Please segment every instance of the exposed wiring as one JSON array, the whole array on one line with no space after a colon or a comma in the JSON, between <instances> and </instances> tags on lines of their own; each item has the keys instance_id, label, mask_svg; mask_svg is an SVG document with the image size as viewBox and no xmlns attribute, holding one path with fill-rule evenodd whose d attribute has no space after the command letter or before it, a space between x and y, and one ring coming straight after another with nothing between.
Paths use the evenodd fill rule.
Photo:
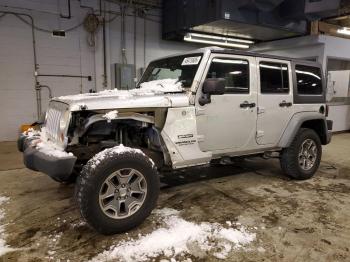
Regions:
<instances>
[{"instance_id":1,"label":"exposed wiring","mask_svg":"<svg viewBox=\"0 0 350 262\"><path fill-rule=\"evenodd\" d=\"M47 88L47 89L49 93L49 98L52 99L53 97L52 91L50 87L47 85L39 85L39 88L43 88L43 87Z\"/></svg>"},{"instance_id":2,"label":"exposed wiring","mask_svg":"<svg viewBox=\"0 0 350 262\"><path fill-rule=\"evenodd\" d=\"M106 23L110 23L114 21L117 17L122 16L126 17L127 16L134 16L134 14L126 14L126 11L123 15L122 12L104 11L102 12L107 13L114 14L114 16L110 19L105 21ZM84 24L85 18L82 22L78 23L78 24L66 29L62 29L63 31L68 32L72 31L78 28ZM34 25L34 29L38 31L39 31L52 34L52 30ZM147 17L148 14L144 14L146 15L142 18L156 23L161 23L161 21L155 20ZM22 22L30 26L31 26L31 23L24 18L16 15ZM1 18L7 14L2 14L0 17ZM0 12L1 14L1 10Z\"/></svg>"},{"instance_id":3,"label":"exposed wiring","mask_svg":"<svg viewBox=\"0 0 350 262\"><path fill-rule=\"evenodd\" d=\"M83 25L84 21L82 21L82 22L72 27L66 29L62 29L66 32L72 31L78 28ZM51 34L53 30L51 30L39 27L35 25L34 24L34 29L36 29L38 31L49 33ZM20 20L26 24L31 26L31 23L29 22L25 19L17 15L16 15Z\"/></svg>"}]
</instances>

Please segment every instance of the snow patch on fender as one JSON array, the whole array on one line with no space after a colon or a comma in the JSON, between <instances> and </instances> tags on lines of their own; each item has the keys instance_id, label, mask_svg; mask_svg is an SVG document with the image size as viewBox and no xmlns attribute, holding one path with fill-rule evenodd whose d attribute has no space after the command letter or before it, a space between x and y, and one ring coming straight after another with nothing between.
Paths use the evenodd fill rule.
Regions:
<instances>
[{"instance_id":1,"label":"snow patch on fender","mask_svg":"<svg viewBox=\"0 0 350 262\"><path fill-rule=\"evenodd\" d=\"M206 222L196 223L190 222L185 220L179 216L179 210L167 209L156 210L152 212L160 217L163 226L146 235L139 235L138 239L129 239L112 246L107 250L101 253L91 260L92 262L113 261L149 261L158 257L165 257L171 261L180 259L180 261L185 260L186 255L191 255L200 258L210 255L219 259L225 259L231 251L239 249L245 249L248 244L255 240L257 234L248 232L242 225L239 229L229 227L216 223L210 223Z\"/></svg>"},{"instance_id":2,"label":"snow patch on fender","mask_svg":"<svg viewBox=\"0 0 350 262\"><path fill-rule=\"evenodd\" d=\"M102 118L106 119L108 121L106 122L110 122L118 117L118 112L117 110L113 110L111 111L110 111L102 116Z\"/></svg>"}]
</instances>

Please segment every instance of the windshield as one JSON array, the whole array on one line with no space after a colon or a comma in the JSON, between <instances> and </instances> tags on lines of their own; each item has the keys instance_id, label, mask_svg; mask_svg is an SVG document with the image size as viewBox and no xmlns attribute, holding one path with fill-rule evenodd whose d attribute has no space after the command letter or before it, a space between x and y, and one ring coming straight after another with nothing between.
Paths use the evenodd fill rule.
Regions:
<instances>
[{"instance_id":1,"label":"windshield","mask_svg":"<svg viewBox=\"0 0 350 262\"><path fill-rule=\"evenodd\" d=\"M183 88L190 88L194 79L196 73L198 69L202 56L202 54L191 54L189 55L179 56L162 59L155 61L151 62L147 68L140 81L139 85L146 82L157 80L171 79L181 81Z\"/></svg>"}]
</instances>

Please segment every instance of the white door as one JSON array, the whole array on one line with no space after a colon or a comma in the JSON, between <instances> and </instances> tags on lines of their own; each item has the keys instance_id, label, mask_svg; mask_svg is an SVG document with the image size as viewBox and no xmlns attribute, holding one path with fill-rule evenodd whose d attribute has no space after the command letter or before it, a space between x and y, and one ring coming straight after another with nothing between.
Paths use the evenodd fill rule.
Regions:
<instances>
[{"instance_id":1,"label":"white door","mask_svg":"<svg viewBox=\"0 0 350 262\"><path fill-rule=\"evenodd\" d=\"M293 86L291 66L290 62L286 61L273 59L257 58L258 91L258 114L256 139L258 144L265 145L269 145L273 146L277 144L293 114Z\"/></svg>"},{"instance_id":2,"label":"white door","mask_svg":"<svg viewBox=\"0 0 350 262\"><path fill-rule=\"evenodd\" d=\"M257 114L256 109L257 98L256 87L256 71L255 58L251 57L217 54L212 54L205 70L202 81L208 78L224 78L226 82L225 94L221 95L211 95L211 102L204 105L199 105L198 100L202 94L200 86L196 96L196 105L197 125L199 137L199 143L201 151L218 151L222 150L231 152L236 151L245 146L252 141L255 143L256 123Z\"/></svg>"}]
</instances>

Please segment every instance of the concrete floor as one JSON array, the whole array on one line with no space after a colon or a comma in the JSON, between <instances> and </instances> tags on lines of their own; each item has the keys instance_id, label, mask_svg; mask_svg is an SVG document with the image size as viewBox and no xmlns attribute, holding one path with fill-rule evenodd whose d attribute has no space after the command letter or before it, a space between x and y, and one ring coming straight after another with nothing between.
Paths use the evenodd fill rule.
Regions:
<instances>
[{"instance_id":1,"label":"concrete floor","mask_svg":"<svg viewBox=\"0 0 350 262\"><path fill-rule=\"evenodd\" d=\"M251 228L256 234L256 240L250 245L250 249L232 251L227 260L232 261L350 261L350 133L345 133L334 136L331 144L325 147L321 167L313 179L306 181L294 181L282 176L277 160L249 159L237 165L220 167L196 168L183 172L168 174L162 178L163 186L158 204L159 208L167 207L181 210L181 217L193 222L215 222L224 224L226 220L237 221ZM25 169L22 164L21 155L16 152L15 143L0 143L0 195L10 196L10 202L5 205L6 213L5 219L8 244L12 247L21 249L1 256L0 261L46 261L51 259L55 261L80 261L87 260L110 246L126 238L125 234L107 237L100 235L81 222L80 217L72 198L74 185L64 186L53 181L45 175ZM153 214L139 228L129 232L128 237L136 237L141 234L150 232L155 228ZM207 253L202 259L191 257L193 261L214 261L219 260ZM264 252L256 251L258 246L264 248Z\"/></svg>"}]
</instances>

